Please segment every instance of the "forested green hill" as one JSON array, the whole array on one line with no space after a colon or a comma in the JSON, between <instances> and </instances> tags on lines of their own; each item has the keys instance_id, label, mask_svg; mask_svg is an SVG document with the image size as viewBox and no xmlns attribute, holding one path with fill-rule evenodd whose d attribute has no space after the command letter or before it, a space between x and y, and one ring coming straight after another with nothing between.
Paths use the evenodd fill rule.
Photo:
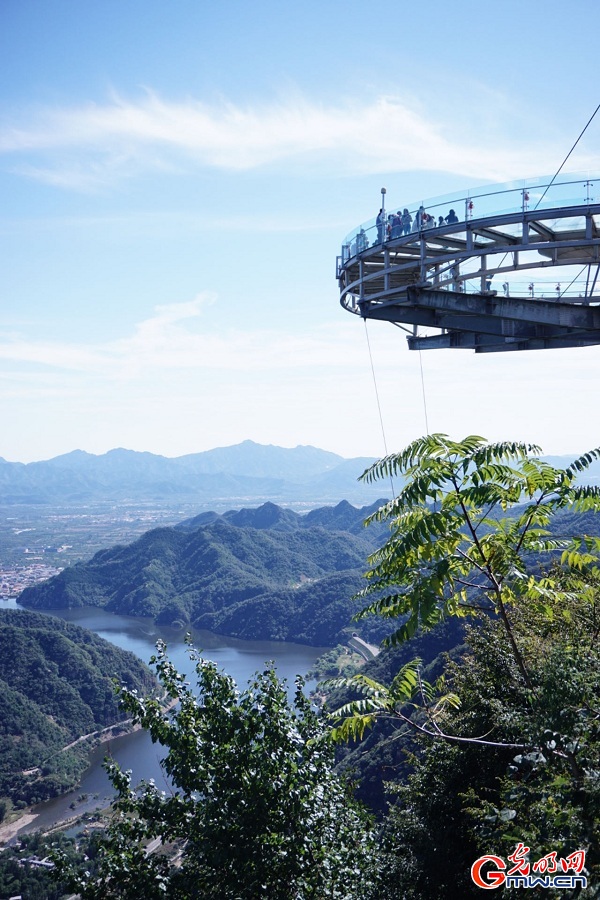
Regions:
<instances>
[{"instance_id":1,"label":"forested green hill","mask_svg":"<svg viewBox=\"0 0 600 900\"><path fill-rule=\"evenodd\" d=\"M350 599L360 587L366 559L378 536L377 529L364 530L361 524L371 508L358 510L344 502L330 511L316 511L304 517L271 505L221 516L200 517L200 528L194 520L178 527L151 530L132 544L98 552L89 562L73 566L46 582L23 591L19 603L32 608L47 609L95 605L120 614L153 617L158 623L191 625L242 638L298 641L315 645L334 645L358 606ZM374 624L367 623L360 626L366 635L373 635Z\"/></svg>"},{"instance_id":2,"label":"forested green hill","mask_svg":"<svg viewBox=\"0 0 600 900\"><path fill-rule=\"evenodd\" d=\"M119 709L113 680L144 692L152 690L155 678L135 655L121 650L85 629L46 615L16 610L0 610L0 795L25 803L37 802L73 787L87 763L88 746L83 743L66 752L59 752L77 738L122 720L125 716Z\"/></svg>"}]
</instances>

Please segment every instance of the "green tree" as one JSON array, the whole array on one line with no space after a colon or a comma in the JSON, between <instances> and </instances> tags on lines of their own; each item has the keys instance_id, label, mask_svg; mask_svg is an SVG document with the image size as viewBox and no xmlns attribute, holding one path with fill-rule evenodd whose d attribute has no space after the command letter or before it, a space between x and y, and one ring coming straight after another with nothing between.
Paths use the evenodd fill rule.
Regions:
<instances>
[{"instance_id":1,"label":"green tree","mask_svg":"<svg viewBox=\"0 0 600 900\"><path fill-rule=\"evenodd\" d=\"M364 474L367 480L390 475L405 480L400 494L371 517L371 521L389 521L391 535L382 548L370 557L369 583L360 596L369 603L361 614L377 613L395 624L387 643L400 643L449 616L478 616L479 624L471 629L469 654L461 664L449 666L445 679L429 685L422 678L418 659L404 666L388 686L361 674L334 682L335 686L353 686L362 696L337 710L334 737L357 738L380 717L392 721L417 741L412 778L398 790L398 800L384 833L384 893L391 897L464 896L471 890L467 864L477 853L506 852L522 839L536 858L553 851L587 850L589 866L598 874L600 774L600 676L598 597L600 578L597 567L598 539L583 535L559 538L552 535L553 520L566 509L577 513L600 510L600 489L576 485L576 478L600 453L595 449L561 470L538 459L539 447L515 443L490 444L475 436L456 443L444 435L432 435L414 442L403 452L380 461Z\"/></svg>"},{"instance_id":2,"label":"green tree","mask_svg":"<svg viewBox=\"0 0 600 900\"><path fill-rule=\"evenodd\" d=\"M392 476L405 482L400 494L373 514L366 522L389 521L392 533L384 546L370 557L369 584L359 597L377 596L361 613L362 617L373 612L390 619L405 619L389 639L393 642L410 638L420 625L428 628L445 616L487 612L500 616L522 677L527 682L526 667L512 633L509 610L520 598L536 605L543 614L548 596L556 587L548 577L535 577L530 570L530 555L562 550L562 561L575 568L595 561L600 541L592 538L555 539L550 536L549 525L557 511L571 508L580 511L600 509L600 488L576 485L576 476L600 455L600 448L584 455L564 469L553 467L534 455L542 452L538 446L514 442L490 443L475 435L456 443L440 433L415 440L403 452L386 457L369 468L362 477L367 481Z\"/></svg>"},{"instance_id":3,"label":"green tree","mask_svg":"<svg viewBox=\"0 0 600 900\"><path fill-rule=\"evenodd\" d=\"M404 482L399 495L377 510L366 522L389 522L391 535L382 547L369 557L368 584L357 596L368 603L356 618L375 614L394 621L396 627L386 641L390 645L411 639L419 628L429 629L448 616L486 615L500 618L521 680L531 690L532 686L523 652L514 634L510 611L524 604L542 617L552 615L551 601L561 589L555 578L539 569L542 555L560 553L563 567L577 571L596 562L600 539L587 536L560 538L551 536L550 527L554 515L568 508L577 511L600 510L600 487L578 486L575 479L600 453L600 448L586 454L564 469L554 467L531 455L541 452L539 447L516 442L490 443L475 435L457 443L441 433L414 440L403 452L386 457L373 465L361 476L366 482L391 476ZM367 698L338 732L338 736L361 735L374 716L395 713L416 724L414 716L402 714L399 709L417 694L419 708L436 734L441 702L433 702L436 686L426 685L418 677L418 660L408 665L389 688L358 675L353 683ZM451 694L439 700L457 702Z\"/></svg>"},{"instance_id":4,"label":"green tree","mask_svg":"<svg viewBox=\"0 0 600 900\"><path fill-rule=\"evenodd\" d=\"M95 873L81 876L70 869L70 885L84 898L171 898L322 898L358 898L366 896L373 855L373 842L368 819L349 795L347 786L332 772L332 746L322 739L323 727L297 681L294 706L270 666L239 694L232 679L193 651L197 684L194 690L169 662L164 645L158 644L157 674L167 696L178 703L175 709L166 713L159 703L123 689L122 704L168 752L163 764L174 786L169 795L148 783L133 791L130 776L113 764L108 770L116 790L115 817L95 861ZM156 839L153 853L145 848Z\"/></svg>"},{"instance_id":5,"label":"green tree","mask_svg":"<svg viewBox=\"0 0 600 900\"><path fill-rule=\"evenodd\" d=\"M384 829L382 875L385 895L391 898L417 898L429 896L479 896L480 890L471 883L470 866L478 856L494 853L506 859L520 841L530 848L532 861L555 851L564 858L578 850L586 850L587 877L597 891L600 881L600 651L597 640L600 605L600 587L597 576L585 574L576 583L571 576L564 595L556 602L554 619L544 619L524 608L514 615L514 630L526 657L535 695L522 683L505 633L499 621L484 621L467 629L467 652L462 660L448 665L448 676L461 700L460 708L446 707L440 719L440 728L467 741L426 738L413 742L413 771L405 784L394 786L395 801ZM489 741L469 741L472 735L488 735Z\"/></svg>"}]
</instances>

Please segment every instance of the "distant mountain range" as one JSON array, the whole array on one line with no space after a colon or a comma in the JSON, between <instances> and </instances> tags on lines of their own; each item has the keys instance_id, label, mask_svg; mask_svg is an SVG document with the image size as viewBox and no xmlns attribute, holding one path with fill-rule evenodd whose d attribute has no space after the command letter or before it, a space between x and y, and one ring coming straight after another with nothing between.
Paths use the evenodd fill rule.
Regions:
<instances>
[{"instance_id":1,"label":"distant mountain range","mask_svg":"<svg viewBox=\"0 0 600 900\"><path fill-rule=\"evenodd\" d=\"M363 485L356 480L374 459L369 457L346 459L336 454L309 446L299 446L292 449L257 444L249 440L237 445L174 458L116 448L103 455L95 455L79 450L44 461L27 464L8 462L0 457L0 504L76 504L100 501L163 502L197 502L200 506L223 509L248 503L274 502L321 504L346 499L356 503L369 503L386 491L380 486Z\"/></svg>"},{"instance_id":2,"label":"distant mountain range","mask_svg":"<svg viewBox=\"0 0 600 900\"><path fill-rule=\"evenodd\" d=\"M344 498L355 504L366 505L387 492L387 483L368 485L358 482L359 475L375 460L371 457L344 458L334 453L309 446L301 446L291 449L259 444L249 440L239 444L174 458L123 449L114 449L100 456L79 450L44 461L27 464L8 462L0 457L0 505L29 504L63 505L110 501L138 503L197 503L199 508L225 510L232 507L266 502L315 506L337 502ZM600 462L594 462L582 477L582 483L600 483ZM543 457L551 464L564 467L572 461L572 456Z\"/></svg>"},{"instance_id":3,"label":"distant mountain range","mask_svg":"<svg viewBox=\"0 0 600 900\"><path fill-rule=\"evenodd\" d=\"M384 501L359 509L344 501L333 508L321 508L303 516L270 503L255 509L201 514L174 527L153 529L131 544L100 551L89 562L75 564L44 583L25 589L18 601L26 607L48 610L67 607L98 606L119 614L153 617L159 623L198 627L241 638L297 641L314 645L334 645L341 637L358 607L351 598L364 584L363 574L368 554L385 539L385 526L376 524L365 530L363 520ZM381 624L365 623L353 627L368 637L380 637Z\"/></svg>"}]
</instances>

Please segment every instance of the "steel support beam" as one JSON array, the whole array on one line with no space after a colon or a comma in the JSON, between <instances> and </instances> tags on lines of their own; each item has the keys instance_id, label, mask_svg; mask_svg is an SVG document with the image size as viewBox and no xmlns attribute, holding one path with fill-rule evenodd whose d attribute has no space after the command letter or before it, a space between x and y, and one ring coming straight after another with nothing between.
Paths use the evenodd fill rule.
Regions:
<instances>
[{"instance_id":1,"label":"steel support beam","mask_svg":"<svg viewBox=\"0 0 600 900\"><path fill-rule=\"evenodd\" d=\"M409 287L403 294L383 304L366 302L363 316L401 322L406 321L405 314L412 310L432 310L438 314L474 316L483 321L501 319L527 323L590 330L600 330L600 306L582 305L538 299L507 297L490 294L465 293L447 290Z\"/></svg>"},{"instance_id":2,"label":"steel support beam","mask_svg":"<svg viewBox=\"0 0 600 900\"><path fill-rule=\"evenodd\" d=\"M473 332L459 331L449 333L419 337L408 337L407 342L410 350L447 349L469 349L479 353L542 349L577 348L595 345L600 343L600 332L590 333L583 335L577 333L557 335L522 337L500 337Z\"/></svg>"}]
</instances>

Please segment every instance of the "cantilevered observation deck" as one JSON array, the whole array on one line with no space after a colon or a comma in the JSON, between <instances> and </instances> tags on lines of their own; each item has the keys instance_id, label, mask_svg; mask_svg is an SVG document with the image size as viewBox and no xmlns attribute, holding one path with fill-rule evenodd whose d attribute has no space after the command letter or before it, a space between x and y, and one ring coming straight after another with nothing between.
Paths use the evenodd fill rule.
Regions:
<instances>
[{"instance_id":1,"label":"cantilevered observation deck","mask_svg":"<svg viewBox=\"0 0 600 900\"><path fill-rule=\"evenodd\" d=\"M574 180L572 175L558 179L534 180L518 187L504 185L479 189L466 196L453 196L408 207L412 220L409 233L389 216L406 207L385 205L383 221L372 220L355 229L345 240L336 263L341 305L360 317L387 321L407 328L410 349L461 348L484 352L589 346L600 343L600 289L595 292L600 264L600 203L593 200L594 180ZM458 221L447 221L452 208ZM595 181L600 195L600 176ZM521 283L515 273L524 273Z\"/></svg>"}]
</instances>

